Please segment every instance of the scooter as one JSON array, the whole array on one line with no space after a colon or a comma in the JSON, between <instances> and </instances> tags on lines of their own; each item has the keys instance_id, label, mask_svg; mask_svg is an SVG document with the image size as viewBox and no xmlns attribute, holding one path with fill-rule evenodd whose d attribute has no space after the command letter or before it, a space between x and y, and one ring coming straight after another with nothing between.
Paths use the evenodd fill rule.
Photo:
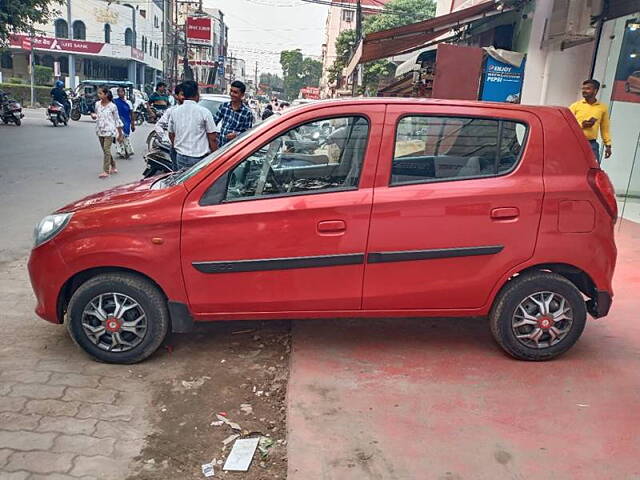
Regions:
<instances>
[{"instance_id":1,"label":"scooter","mask_svg":"<svg viewBox=\"0 0 640 480\"><path fill-rule=\"evenodd\" d=\"M143 173L143 177L146 178L165 173L170 173L174 171L170 152L171 148L170 145L164 142L156 141L154 143L154 148L145 155L144 159L146 163L146 167Z\"/></svg>"},{"instance_id":2,"label":"scooter","mask_svg":"<svg viewBox=\"0 0 640 480\"><path fill-rule=\"evenodd\" d=\"M47 117L52 123L54 127L57 127L59 123L63 124L67 127L68 121L67 113L64 105L57 101L53 101L49 106L47 110Z\"/></svg>"},{"instance_id":3,"label":"scooter","mask_svg":"<svg viewBox=\"0 0 640 480\"><path fill-rule=\"evenodd\" d=\"M15 100L7 96L7 94L0 90L0 117L5 125L12 122L17 126L21 126L21 120L24 116L21 105Z\"/></svg>"}]
</instances>

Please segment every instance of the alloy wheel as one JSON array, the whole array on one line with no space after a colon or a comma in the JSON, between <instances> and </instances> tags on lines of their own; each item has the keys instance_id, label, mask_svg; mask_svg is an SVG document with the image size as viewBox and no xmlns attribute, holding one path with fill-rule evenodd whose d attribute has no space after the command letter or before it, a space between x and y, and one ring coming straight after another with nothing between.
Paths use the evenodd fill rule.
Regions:
<instances>
[{"instance_id":1,"label":"alloy wheel","mask_svg":"<svg viewBox=\"0 0 640 480\"><path fill-rule=\"evenodd\" d=\"M147 333L148 327L146 315L140 304L132 298L120 293L111 292L97 295L85 306L82 316L82 329L89 340L100 349L110 352L125 352L131 350L141 343Z\"/></svg>"},{"instance_id":2,"label":"alloy wheel","mask_svg":"<svg viewBox=\"0 0 640 480\"><path fill-rule=\"evenodd\" d=\"M561 342L571 330L573 322L573 311L569 302L561 295L555 292L543 291L528 296L517 306L512 317L512 330L517 340L526 347L538 349L548 348Z\"/></svg>"}]
</instances>

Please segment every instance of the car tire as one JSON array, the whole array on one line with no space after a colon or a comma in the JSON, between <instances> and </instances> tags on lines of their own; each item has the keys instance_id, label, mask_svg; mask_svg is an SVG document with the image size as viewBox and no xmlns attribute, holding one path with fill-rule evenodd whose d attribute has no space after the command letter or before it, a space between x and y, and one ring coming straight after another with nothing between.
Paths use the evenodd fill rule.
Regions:
<instances>
[{"instance_id":1,"label":"car tire","mask_svg":"<svg viewBox=\"0 0 640 480\"><path fill-rule=\"evenodd\" d=\"M167 335L170 322L166 299L160 290L148 280L138 275L125 273L109 273L95 276L84 283L74 292L68 306L66 322L67 328L75 343L94 359L108 363L123 364L137 363L147 358L157 350ZM89 329L99 332L101 328L104 332L90 338ZM118 316L118 305L127 311Z\"/></svg>"},{"instance_id":2,"label":"car tire","mask_svg":"<svg viewBox=\"0 0 640 480\"><path fill-rule=\"evenodd\" d=\"M517 276L506 284L496 298L489 317L492 334L499 345L509 354L519 360L536 361L550 360L564 353L574 345L582 333L586 323L586 305L581 293L569 280L555 273L541 271Z\"/></svg>"}]
</instances>

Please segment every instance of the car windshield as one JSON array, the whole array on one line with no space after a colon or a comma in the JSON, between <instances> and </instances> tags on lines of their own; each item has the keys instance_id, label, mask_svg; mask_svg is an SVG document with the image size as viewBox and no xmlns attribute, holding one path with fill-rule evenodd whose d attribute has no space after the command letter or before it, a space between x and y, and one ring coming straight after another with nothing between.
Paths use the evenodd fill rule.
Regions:
<instances>
[{"instance_id":1,"label":"car windshield","mask_svg":"<svg viewBox=\"0 0 640 480\"><path fill-rule=\"evenodd\" d=\"M236 139L226 144L188 169L177 172L162 179L160 187L165 187L180 184L184 182L195 175L203 169L212 163L221 156L228 150L241 141L256 133L265 129L272 128L271 124L277 121L279 117L273 116L239 135Z\"/></svg>"},{"instance_id":2,"label":"car windshield","mask_svg":"<svg viewBox=\"0 0 640 480\"><path fill-rule=\"evenodd\" d=\"M214 117L217 113L220 107L220 106L225 102L221 100L205 99L201 99L199 102L200 106L201 105L211 112Z\"/></svg>"}]
</instances>

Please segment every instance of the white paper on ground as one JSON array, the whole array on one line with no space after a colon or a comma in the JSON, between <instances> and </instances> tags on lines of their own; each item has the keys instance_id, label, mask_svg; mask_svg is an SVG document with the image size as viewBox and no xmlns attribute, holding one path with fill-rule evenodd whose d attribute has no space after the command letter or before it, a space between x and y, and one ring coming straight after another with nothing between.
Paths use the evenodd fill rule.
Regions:
<instances>
[{"instance_id":1,"label":"white paper on ground","mask_svg":"<svg viewBox=\"0 0 640 480\"><path fill-rule=\"evenodd\" d=\"M228 457L223 468L224 470L235 471L247 471L250 465L259 441L259 437L254 438L236 440Z\"/></svg>"},{"instance_id":2,"label":"white paper on ground","mask_svg":"<svg viewBox=\"0 0 640 480\"><path fill-rule=\"evenodd\" d=\"M205 477L213 477L214 475L214 466L212 461L211 463L203 464L201 468L202 468L202 472Z\"/></svg>"}]
</instances>

